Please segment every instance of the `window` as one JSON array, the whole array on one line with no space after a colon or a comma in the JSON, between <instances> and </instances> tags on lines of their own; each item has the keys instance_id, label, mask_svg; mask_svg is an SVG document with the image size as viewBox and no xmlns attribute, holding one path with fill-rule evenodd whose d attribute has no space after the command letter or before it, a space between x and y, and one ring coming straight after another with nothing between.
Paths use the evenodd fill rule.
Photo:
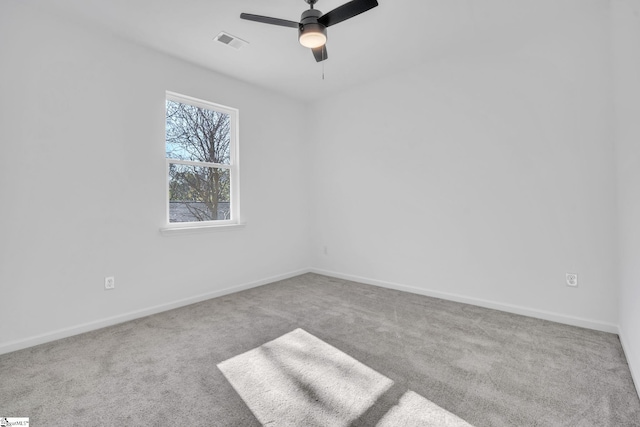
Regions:
<instances>
[{"instance_id":1,"label":"window","mask_svg":"<svg viewBox=\"0 0 640 427\"><path fill-rule=\"evenodd\" d=\"M166 131L167 197L167 221L170 226L191 227L238 224L239 218L237 144L238 110L178 94L167 92L166 101Z\"/></svg>"}]
</instances>

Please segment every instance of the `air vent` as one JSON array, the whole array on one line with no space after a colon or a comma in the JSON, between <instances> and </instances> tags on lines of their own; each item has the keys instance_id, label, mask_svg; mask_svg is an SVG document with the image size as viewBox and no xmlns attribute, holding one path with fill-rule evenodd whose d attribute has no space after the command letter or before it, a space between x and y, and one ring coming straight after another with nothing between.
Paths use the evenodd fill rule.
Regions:
<instances>
[{"instance_id":1,"label":"air vent","mask_svg":"<svg viewBox=\"0 0 640 427\"><path fill-rule=\"evenodd\" d=\"M244 46L248 44L248 42L237 37L224 32L220 32L215 38L215 40L221 43L231 47L237 50Z\"/></svg>"}]
</instances>

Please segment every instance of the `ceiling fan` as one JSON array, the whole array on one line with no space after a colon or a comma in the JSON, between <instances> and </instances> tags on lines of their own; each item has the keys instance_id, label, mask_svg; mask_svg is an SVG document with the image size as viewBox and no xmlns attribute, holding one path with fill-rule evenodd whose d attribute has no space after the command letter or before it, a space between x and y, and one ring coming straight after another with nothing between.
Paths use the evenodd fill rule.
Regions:
<instances>
[{"instance_id":1,"label":"ceiling fan","mask_svg":"<svg viewBox=\"0 0 640 427\"><path fill-rule=\"evenodd\" d=\"M327 27L337 24L378 6L377 0L353 0L336 8L325 14L313 8L318 0L303 0L310 5L310 9L303 12L299 22L245 13L241 13L240 17L244 19L269 24L287 27L297 28L299 35L299 42L304 46L311 49L317 62L325 60L328 58L326 46L327 36Z\"/></svg>"}]
</instances>

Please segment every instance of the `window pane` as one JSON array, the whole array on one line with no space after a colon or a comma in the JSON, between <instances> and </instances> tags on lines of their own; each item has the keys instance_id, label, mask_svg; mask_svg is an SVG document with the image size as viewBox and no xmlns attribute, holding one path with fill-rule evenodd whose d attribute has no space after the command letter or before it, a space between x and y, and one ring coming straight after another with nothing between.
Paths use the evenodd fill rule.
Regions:
<instances>
[{"instance_id":1,"label":"window pane","mask_svg":"<svg viewBox=\"0 0 640 427\"><path fill-rule=\"evenodd\" d=\"M230 139L231 119L230 115L209 109L202 108L174 101L166 100L166 157L173 159L225 164L230 164Z\"/></svg>"},{"instance_id":2,"label":"window pane","mask_svg":"<svg viewBox=\"0 0 640 427\"><path fill-rule=\"evenodd\" d=\"M226 169L185 165L169 163L169 222L192 222L230 219L230 171Z\"/></svg>"}]
</instances>

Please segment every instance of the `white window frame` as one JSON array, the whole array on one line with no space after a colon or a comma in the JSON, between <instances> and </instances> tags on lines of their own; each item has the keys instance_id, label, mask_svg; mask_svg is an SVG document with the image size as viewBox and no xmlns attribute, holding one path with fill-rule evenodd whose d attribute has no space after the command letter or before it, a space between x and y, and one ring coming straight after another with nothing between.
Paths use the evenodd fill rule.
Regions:
<instances>
[{"instance_id":1,"label":"white window frame","mask_svg":"<svg viewBox=\"0 0 640 427\"><path fill-rule=\"evenodd\" d=\"M166 100L182 103L209 110L213 110L230 116L230 133L229 164L223 164L166 158L165 179L165 198L166 202L165 225L161 229L162 233L185 230L189 231L223 229L227 229L245 225L240 221L239 158L238 154L239 126L239 110L234 108L192 97L169 91L166 91ZM230 220L219 220L184 222L170 222L169 168L171 163L175 164L226 169L230 171ZM165 124L166 122L166 107L165 109Z\"/></svg>"}]
</instances>

